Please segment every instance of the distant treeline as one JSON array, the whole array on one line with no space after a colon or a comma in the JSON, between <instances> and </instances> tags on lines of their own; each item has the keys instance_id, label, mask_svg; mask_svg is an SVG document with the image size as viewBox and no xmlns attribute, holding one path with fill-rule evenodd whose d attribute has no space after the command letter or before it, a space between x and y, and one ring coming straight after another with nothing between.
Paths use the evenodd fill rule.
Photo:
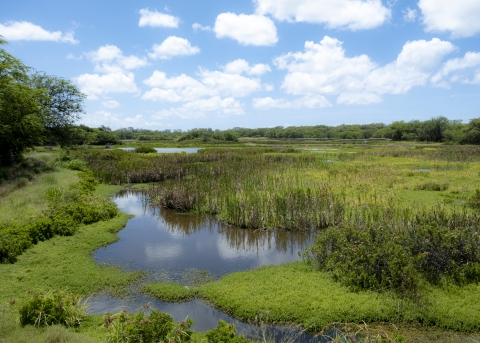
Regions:
<instances>
[{"instance_id":1,"label":"distant treeline","mask_svg":"<svg viewBox=\"0 0 480 343\"><path fill-rule=\"evenodd\" d=\"M239 138L295 139L357 139L384 138L399 141L443 142L454 144L480 144L480 118L475 118L466 123L456 120L450 120L445 117L437 117L424 121L414 120L409 122L397 121L388 125L381 123L345 125L333 126L320 125L310 126L291 126L287 127L279 126L271 128L245 128L237 127L227 130L214 130L210 128L197 128L186 131L178 130L156 130L136 129L131 127L112 130L108 127L92 128L82 125L77 127L77 144L93 144L101 145L109 143L118 144L123 140L147 141L180 141L197 139L204 142L225 141L237 142Z\"/></svg>"}]
</instances>

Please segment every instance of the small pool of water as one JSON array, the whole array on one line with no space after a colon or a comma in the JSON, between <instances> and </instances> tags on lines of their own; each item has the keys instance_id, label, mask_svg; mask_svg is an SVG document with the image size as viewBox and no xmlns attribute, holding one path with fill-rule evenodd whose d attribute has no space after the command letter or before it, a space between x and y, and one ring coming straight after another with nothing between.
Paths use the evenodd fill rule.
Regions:
<instances>
[{"instance_id":1,"label":"small pool of water","mask_svg":"<svg viewBox=\"0 0 480 343\"><path fill-rule=\"evenodd\" d=\"M190 269L205 270L218 277L232 272L254 268L266 264L277 264L299 260L299 253L311 243L311 233L307 232L276 230L278 231L242 229L223 224L212 217L179 213L169 210L151 207L146 197L139 192L125 192L112 199L123 212L135 215L119 233L120 240L95 252L94 257L98 263L106 263L124 266L128 269L148 270L154 274L161 274L177 281L183 272Z\"/></svg>"},{"instance_id":2,"label":"small pool of water","mask_svg":"<svg viewBox=\"0 0 480 343\"><path fill-rule=\"evenodd\" d=\"M256 230L236 228L219 222L214 217L177 213L172 211L150 206L147 197L140 192L124 191L112 199L122 211L136 216L127 222L126 227L118 233L120 240L96 251L93 256L98 263L120 266L128 270L145 270L150 272L151 279L161 281L176 281L184 284L192 271L207 271L209 276L217 278L229 273L253 268L267 264L278 264L300 260L299 252L311 244L313 234L309 232ZM236 325L239 333L254 337L260 333L259 328L254 325L243 323L212 307L197 299L183 303L168 303L140 293L134 290L126 300L106 295L98 295L89 299L89 312L99 314L108 312L115 313L124 309L131 313L143 310L143 305L148 303L153 308L169 313L177 321L190 317L195 321L194 330L203 331L216 327L221 319ZM305 334L297 329L278 327L268 327L269 336L278 336L274 339L279 342L287 336L296 335L296 341L310 342L313 337Z\"/></svg>"},{"instance_id":3,"label":"small pool of water","mask_svg":"<svg viewBox=\"0 0 480 343\"><path fill-rule=\"evenodd\" d=\"M202 149L200 148L154 148L157 152L158 153L183 153L191 154L198 153L198 151ZM127 147L125 148L117 148L120 150L129 151L133 151L136 149L131 147ZM107 150L114 150L112 149L104 149Z\"/></svg>"}]
</instances>

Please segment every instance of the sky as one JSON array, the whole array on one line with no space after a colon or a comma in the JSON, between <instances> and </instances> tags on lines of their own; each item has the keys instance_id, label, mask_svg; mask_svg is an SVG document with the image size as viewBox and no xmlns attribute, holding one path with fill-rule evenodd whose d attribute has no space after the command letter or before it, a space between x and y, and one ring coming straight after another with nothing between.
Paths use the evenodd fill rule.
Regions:
<instances>
[{"instance_id":1,"label":"sky","mask_svg":"<svg viewBox=\"0 0 480 343\"><path fill-rule=\"evenodd\" d=\"M129 127L157 130L202 128L225 129L236 127L251 128L285 126L360 124L428 119L439 116L466 122L480 115L480 0L183 0L167 1L17 0L0 3L0 35L10 43L3 48L27 65L48 74L71 80L86 95L85 112L79 123L94 127L107 126L113 129Z\"/></svg>"}]
</instances>

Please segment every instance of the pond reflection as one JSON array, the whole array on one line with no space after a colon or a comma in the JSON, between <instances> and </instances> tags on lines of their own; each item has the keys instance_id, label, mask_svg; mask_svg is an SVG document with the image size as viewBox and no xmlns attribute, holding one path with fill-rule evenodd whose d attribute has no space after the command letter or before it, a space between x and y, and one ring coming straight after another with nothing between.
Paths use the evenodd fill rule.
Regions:
<instances>
[{"instance_id":1,"label":"pond reflection","mask_svg":"<svg viewBox=\"0 0 480 343\"><path fill-rule=\"evenodd\" d=\"M296 261L300 258L298 253L311 243L311 233L307 232L276 230L258 230L242 229L223 224L211 216L187 214L150 206L147 197L141 192L126 191L118 194L113 200L123 212L135 215L119 234L120 240L113 244L97 251L94 256L99 263L111 263L125 266L129 269L138 269L156 272L161 271L163 275L170 275L172 280L176 280L179 271L190 269L206 270L218 277L236 271L248 269L267 264L277 264Z\"/></svg>"}]
</instances>

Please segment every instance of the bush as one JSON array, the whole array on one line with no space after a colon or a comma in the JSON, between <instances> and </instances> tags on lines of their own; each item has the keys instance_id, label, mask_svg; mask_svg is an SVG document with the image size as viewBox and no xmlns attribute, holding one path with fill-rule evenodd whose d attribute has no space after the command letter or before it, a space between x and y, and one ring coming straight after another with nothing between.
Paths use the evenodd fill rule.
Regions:
<instances>
[{"instance_id":1,"label":"bush","mask_svg":"<svg viewBox=\"0 0 480 343\"><path fill-rule=\"evenodd\" d=\"M104 317L104 323L103 327L108 330L107 337L107 342L112 343L122 342L127 343L135 343L140 342L144 343L171 342L189 342L193 332L189 329L193 324L193 320L189 319L176 324L170 315L156 310L152 310L150 315L146 315L142 312L130 315L124 312L115 315L111 315L107 313Z\"/></svg>"},{"instance_id":2,"label":"bush","mask_svg":"<svg viewBox=\"0 0 480 343\"><path fill-rule=\"evenodd\" d=\"M334 278L355 289L392 290L406 296L416 296L422 288L422 283L426 281L432 284L439 284L445 277L460 285L480 281L480 239L477 228L473 226L451 228L435 224L394 225L379 222L378 224L365 227L351 225L339 228L330 228L318 234L312 247L307 250L306 256L316 261L320 269L330 271Z\"/></svg>"},{"instance_id":3,"label":"bush","mask_svg":"<svg viewBox=\"0 0 480 343\"><path fill-rule=\"evenodd\" d=\"M147 146L140 146L136 148L135 147L135 152L138 153L156 153L156 150L154 148Z\"/></svg>"},{"instance_id":4,"label":"bush","mask_svg":"<svg viewBox=\"0 0 480 343\"><path fill-rule=\"evenodd\" d=\"M85 318L84 307L80 302L79 298L72 294L61 291L31 291L27 293L27 297L23 302L19 311L21 325L48 326L57 324L64 325L68 327L75 327L80 325Z\"/></svg>"},{"instance_id":5,"label":"bush","mask_svg":"<svg viewBox=\"0 0 480 343\"><path fill-rule=\"evenodd\" d=\"M246 339L243 335L237 336L236 332L236 328L234 324L229 324L222 320L220 320L218 324L217 328L211 329L206 332L206 336L209 343L245 343L250 341Z\"/></svg>"},{"instance_id":6,"label":"bush","mask_svg":"<svg viewBox=\"0 0 480 343\"><path fill-rule=\"evenodd\" d=\"M467 206L468 206L473 209L477 209L476 210L480 209L480 191L478 188L475 192L475 193L467 202Z\"/></svg>"},{"instance_id":7,"label":"bush","mask_svg":"<svg viewBox=\"0 0 480 343\"><path fill-rule=\"evenodd\" d=\"M415 186L414 190L438 191L444 191L448 189L449 187L448 183L447 183L428 182Z\"/></svg>"}]
</instances>

